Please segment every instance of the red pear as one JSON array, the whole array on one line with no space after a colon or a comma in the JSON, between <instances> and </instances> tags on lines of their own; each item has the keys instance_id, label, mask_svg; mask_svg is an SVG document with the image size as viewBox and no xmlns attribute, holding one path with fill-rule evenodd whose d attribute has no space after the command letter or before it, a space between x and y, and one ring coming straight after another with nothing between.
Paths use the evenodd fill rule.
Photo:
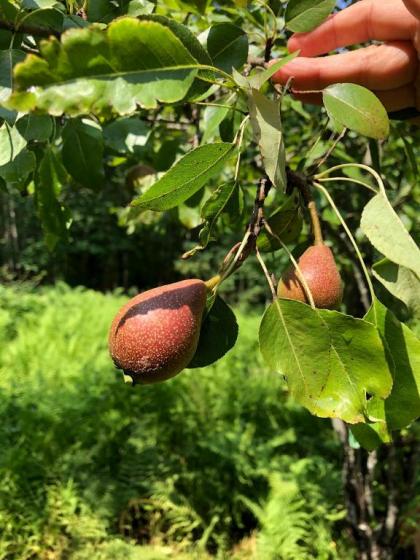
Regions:
<instances>
[{"instance_id":1,"label":"red pear","mask_svg":"<svg viewBox=\"0 0 420 560\"><path fill-rule=\"evenodd\" d=\"M340 275L336 265L332 251L326 245L320 244L309 247L301 256L298 261L299 268L311 292L316 307L321 308L334 309L341 303L343 290ZM310 303L309 302L303 286L299 279L295 268L291 265L282 276L277 292L279 297Z\"/></svg>"},{"instance_id":2,"label":"red pear","mask_svg":"<svg viewBox=\"0 0 420 560\"><path fill-rule=\"evenodd\" d=\"M132 377L134 381L143 384L161 382L176 375L185 368L194 356L199 338L202 318L206 303L206 285L202 280L190 279L155 288L137 295L121 308L112 322L109 337L109 347L112 358L116 366Z\"/></svg>"}]
</instances>

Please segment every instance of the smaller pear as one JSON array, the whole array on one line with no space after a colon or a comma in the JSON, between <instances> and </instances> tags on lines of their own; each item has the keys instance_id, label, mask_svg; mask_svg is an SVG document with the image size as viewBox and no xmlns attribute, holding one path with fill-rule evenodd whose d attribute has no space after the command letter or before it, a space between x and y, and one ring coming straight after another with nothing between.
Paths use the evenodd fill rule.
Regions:
<instances>
[{"instance_id":1,"label":"smaller pear","mask_svg":"<svg viewBox=\"0 0 420 560\"><path fill-rule=\"evenodd\" d=\"M113 320L109 335L109 350L116 367L123 370L125 374L131 376L136 383L147 384L160 382L175 376L186 367L193 357L197 348L206 300L207 288L203 281L196 279L190 279L155 288L137 295L121 308Z\"/></svg>"},{"instance_id":2,"label":"smaller pear","mask_svg":"<svg viewBox=\"0 0 420 560\"><path fill-rule=\"evenodd\" d=\"M316 308L334 309L341 303L343 292L342 281L331 249L321 243L310 247L304 252L298 260L299 268L311 292ZM304 287L298 277L295 267L291 266L285 271L279 283L277 292L279 297L310 303L305 293Z\"/></svg>"}]
</instances>

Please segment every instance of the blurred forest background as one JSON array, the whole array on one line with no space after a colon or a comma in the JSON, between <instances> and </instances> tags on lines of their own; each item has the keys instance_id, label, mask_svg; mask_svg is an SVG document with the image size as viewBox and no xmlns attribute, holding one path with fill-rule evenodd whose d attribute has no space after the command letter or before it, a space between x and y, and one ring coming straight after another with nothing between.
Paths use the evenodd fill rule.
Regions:
<instances>
[{"instance_id":1,"label":"blurred forest background","mask_svg":"<svg viewBox=\"0 0 420 560\"><path fill-rule=\"evenodd\" d=\"M201 221L199 207L201 194L176 209L159 215L151 211L138 215L125 209L132 198L196 143L212 139L231 140L234 127L233 112L214 126L214 110L200 107L193 115L189 105L179 105L155 116L145 113L125 120L125 136L111 124L104 124L100 158L100 182L96 186L69 173L61 188L60 201L72 222L66 238L47 248L29 183L22 186L0 181L0 503L0 559L142 560L219 558L272 560L351 559L357 557L345 520L346 508L341 477L342 449L329 421L316 418L289 400L283 379L263 366L257 346L259 317L271 294L253 257L223 287L223 296L236 309L240 328L239 343L223 360L203 370L190 370L162 385L133 388L124 384L107 355L107 333L112 317L128 295L186 277L210 278L228 250L240 237L254 197L259 174L254 165L255 152L250 149L244 154L240 189L229 205L208 249L185 261L180 257L196 244ZM329 166L345 162L366 162L381 172L394 208L417 241L419 131L408 122L393 122L390 139L379 143L348 133L328 160ZM316 162L330 145L331 132L322 109L306 107L287 96L282 107L288 163L295 169L318 135L321 139L305 164ZM336 256L346 286L342 309L362 317L369 305L368 293L352 248L334 216L320 198L325 235ZM419 512L418 480L400 462L393 480L413 476L410 492L399 496L405 520L394 543L395 558L414 559L413 537ZM370 193L349 183L330 186L336 203L343 210L369 267L378 257L359 231L360 213ZM20 125L34 131L26 137L33 153L53 125L51 117L30 117ZM419 327L404 306L378 286L379 293L397 315L419 333ZM288 262L281 250L266 260L277 276ZM378 485L378 518L386 508L387 487ZM299 254L310 241L306 224L294 249ZM416 439L416 426L406 430L400 453ZM4 49L8 39L1 31L0 43ZM214 182L204 193L204 198L215 188ZM358 170L345 173L360 179ZM378 466L384 451L378 450Z\"/></svg>"}]
</instances>

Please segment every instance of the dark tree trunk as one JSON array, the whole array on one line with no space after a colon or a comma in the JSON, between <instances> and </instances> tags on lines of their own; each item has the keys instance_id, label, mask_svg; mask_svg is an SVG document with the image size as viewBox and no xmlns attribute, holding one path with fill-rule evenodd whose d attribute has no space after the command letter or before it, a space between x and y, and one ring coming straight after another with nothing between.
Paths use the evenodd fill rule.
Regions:
<instances>
[{"instance_id":1,"label":"dark tree trunk","mask_svg":"<svg viewBox=\"0 0 420 560\"><path fill-rule=\"evenodd\" d=\"M4 247L4 262L7 274L15 276L17 270L19 254L18 234L17 227L16 212L13 198L5 193L1 193L1 200L3 211L3 231L2 231Z\"/></svg>"},{"instance_id":2,"label":"dark tree trunk","mask_svg":"<svg viewBox=\"0 0 420 560\"><path fill-rule=\"evenodd\" d=\"M342 420L333 419L332 424L343 446L343 462L342 471L344 494L347 511L347 521L358 552L358 560L390 560L394 559L415 560L417 556L415 549L417 533L414 528L404 531L405 515L411 514L404 509L413 497L416 468L419 452L419 442L409 437L405 439L397 436L392 444L384 446L377 451L369 452L361 448L354 448L349 445L349 428Z\"/></svg>"}]
</instances>

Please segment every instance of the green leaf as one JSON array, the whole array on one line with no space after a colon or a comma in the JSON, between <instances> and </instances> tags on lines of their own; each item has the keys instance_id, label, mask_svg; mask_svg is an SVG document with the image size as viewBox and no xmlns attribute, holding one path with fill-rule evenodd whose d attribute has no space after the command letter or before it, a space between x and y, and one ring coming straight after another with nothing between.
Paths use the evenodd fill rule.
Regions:
<instances>
[{"instance_id":1,"label":"green leaf","mask_svg":"<svg viewBox=\"0 0 420 560\"><path fill-rule=\"evenodd\" d=\"M118 4L116 4L107 0L86 0L86 9L89 22L96 22L107 23L121 14Z\"/></svg>"},{"instance_id":2,"label":"green leaf","mask_svg":"<svg viewBox=\"0 0 420 560\"><path fill-rule=\"evenodd\" d=\"M207 6L207 0L176 0L176 2L181 9L189 11L192 11L193 13L204 14L206 10Z\"/></svg>"},{"instance_id":3,"label":"green leaf","mask_svg":"<svg viewBox=\"0 0 420 560\"><path fill-rule=\"evenodd\" d=\"M131 117L129 118L119 118L104 127L104 137L105 145L118 152L125 153L133 153L137 150L143 148L146 144L150 135L151 129L146 123L137 117Z\"/></svg>"},{"instance_id":4,"label":"green leaf","mask_svg":"<svg viewBox=\"0 0 420 560\"><path fill-rule=\"evenodd\" d=\"M283 58L278 60L269 66L267 69L260 71L252 73L248 78L249 86L255 89L260 90L263 85L279 70L285 65L298 56L300 51L296 51Z\"/></svg>"},{"instance_id":5,"label":"green leaf","mask_svg":"<svg viewBox=\"0 0 420 560\"><path fill-rule=\"evenodd\" d=\"M155 8L155 4L147 0L130 0L127 10L127 14L135 17L140 16L144 14L151 14Z\"/></svg>"},{"instance_id":6,"label":"green leaf","mask_svg":"<svg viewBox=\"0 0 420 560\"><path fill-rule=\"evenodd\" d=\"M203 135L201 140L201 144L206 144L209 140L211 138L218 134L218 130L221 123L226 117L230 110L228 107L221 107L209 106L204 109L201 124L203 131ZM228 103L229 100L222 101L221 99L220 103Z\"/></svg>"},{"instance_id":7,"label":"green leaf","mask_svg":"<svg viewBox=\"0 0 420 560\"><path fill-rule=\"evenodd\" d=\"M0 128L0 177L9 183L22 184L33 171L36 164L35 155L26 148L26 139L21 135L16 127L11 127L5 122Z\"/></svg>"},{"instance_id":8,"label":"green leaf","mask_svg":"<svg viewBox=\"0 0 420 560\"><path fill-rule=\"evenodd\" d=\"M251 123L253 128L255 141L259 146L265 170L269 178L275 187L284 190L286 183L285 158L285 152L279 102L270 100L257 90L253 89L248 96L248 101Z\"/></svg>"},{"instance_id":9,"label":"green leaf","mask_svg":"<svg viewBox=\"0 0 420 560\"><path fill-rule=\"evenodd\" d=\"M391 440L390 436L386 429L386 424L378 422L377 423L355 424L350 427L351 432L362 447L368 451L372 451L378 448L383 443L389 443Z\"/></svg>"},{"instance_id":10,"label":"green leaf","mask_svg":"<svg viewBox=\"0 0 420 560\"><path fill-rule=\"evenodd\" d=\"M235 145L227 143L214 143L199 147L184 156L160 179L145 193L133 201L130 205L145 209L160 211L167 210L176 206L188 199L205 185L210 178L220 172L229 158L234 152Z\"/></svg>"},{"instance_id":11,"label":"green leaf","mask_svg":"<svg viewBox=\"0 0 420 560\"><path fill-rule=\"evenodd\" d=\"M25 148L14 158L8 163L0 167L0 176L9 183L13 183L23 185L30 174L35 170L36 164L36 159L34 153Z\"/></svg>"},{"instance_id":12,"label":"green leaf","mask_svg":"<svg viewBox=\"0 0 420 560\"><path fill-rule=\"evenodd\" d=\"M57 196L61 190L61 186L65 176L62 166L57 157L51 149L47 149L44 153L34 180L35 190L35 201L37 210L43 229L47 246L52 251L59 239L65 239L67 235L66 222L66 215L64 210L58 200Z\"/></svg>"},{"instance_id":13,"label":"green leaf","mask_svg":"<svg viewBox=\"0 0 420 560\"><path fill-rule=\"evenodd\" d=\"M420 318L420 282L416 275L410 270L403 266L399 266L385 258L373 265L372 270L373 275L392 295L400 300L406 305L411 316Z\"/></svg>"},{"instance_id":14,"label":"green leaf","mask_svg":"<svg viewBox=\"0 0 420 560\"><path fill-rule=\"evenodd\" d=\"M21 135L15 127L11 127L5 123L0 128L0 167L14 160L26 146L27 144L26 140Z\"/></svg>"},{"instance_id":15,"label":"green leaf","mask_svg":"<svg viewBox=\"0 0 420 560\"><path fill-rule=\"evenodd\" d=\"M320 25L328 16L333 10L337 0L289 0L285 14L286 27L293 32L308 32Z\"/></svg>"},{"instance_id":16,"label":"green leaf","mask_svg":"<svg viewBox=\"0 0 420 560\"><path fill-rule=\"evenodd\" d=\"M196 246L191 250L184 254L183 258L188 258L200 251L205 249L211 239L213 229L235 190L236 184L233 182L223 184L214 191L204 204L201 210L201 217L205 222L199 234L200 245Z\"/></svg>"},{"instance_id":17,"label":"green leaf","mask_svg":"<svg viewBox=\"0 0 420 560\"><path fill-rule=\"evenodd\" d=\"M323 101L329 117L346 127L368 137L379 139L386 138L389 134L389 121L387 113L381 102L371 91L359 85L346 83L330 85L323 90Z\"/></svg>"},{"instance_id":18,"label":"green leaf","mask_svg":"<svg viewBox=\"0 0 420 560\"><path fill-rule=\"evenodd\" d=\"M188 50L194 59L203 65L212 66L212 61L208 53L188 27L170 18L154 14L141 18L150 21L155 21L169 28L172 32L182 43ZM209 84L201 82L197 79L188 92L188 99L196 98L203 94L208 90ZM211 79L215 76L209 71L202 70L197 74L197 78Z\"/></svg>"},{"instance_id":19,"label":"green leaf","mask_svg":"<svg viewBox=\"0 0 420 560\"><path fill-rule=\"evenodd\" d=\"M196 37L187 26L181 24L175 20L161 15L152 14L141 18L140 19L148 21L155 21L169 28L175 36L179 39L195 60L204 65L212 65L212 60L209 54Z\"/></svg>"},{"instance_id":20,"label":"green leaf","mask_svg":"<svg viewBox=\"0 0 420 560\"><path fill-rule=\"evenodd\" d=\"M201 213L202 218L206 221L204 228L200 232L199 237L203 248L207 245L211 237L212 230L230 199L234 191L236 186L234 182L226 183L222 185L216 190L212 194L207 200L203 206Z\"/></svg>"},{"instance_id":21,"label":"green leaf","mask_svg":"<svg viewBox=\"0 0 420 560\"><path fill-rule=\"evenodd\" d=\"M234 68L232 70L232 77L234 81L240 88L245 89L245 90L250 88L250 83L247 77L244 76L240 73Z\"/></svg>"},{"instance_id":22,"label":"green leaf","mask_svg":"<svg viewBox=\"0 0 420 560\"><path fill-rule=\"evenodd\" d=\"M248 39L246 33L240 28L230 23L220 23L211 27L207 39L207 49L213 61L213 65L231 74L233 68L237 69L241 67L246 63L248 55Z\"/></svg>"},{"instance_id":23,"label":"green leaf","mask_svg":"<svg viewBox=\"0 0 420 560\"><path fill-rule=\"evenodd\" d=\"M385 417L389 430L401 429L415 420L420 414L420 342L410 329L396 319L393 313L384 306L376 299L365 319L376 324L388 351L388 360L393 376L393 385L391 394L384 403Z\"/></svg>"},{"instance_id":24,"label":"green leaf","mask_svg":"<svg viewBox=\"0 0 420 560\"><path fill-rule=\"evenodd\" d=\"M31 114L29 115L25 115L16 122L16 128L27 141L35 141L40 142L47 141L51 136L53 129L53 120L47 115L39 115Z\"/></svg>"},{"instance_id":25,"label":"green leaf","mask_svg":"<svg viewBox=\"0 0 420 560\"><path fill-rule=\"evenodd\" d=\"M12 91L13 85L13 78L12 74L14 66L25 58L25 53L22 51L17 49L1 50L0 53L0 104L8 99Z\"/></svg>"},{"instance_id":26,"label":"green leaf","mask_svg":"<svg viewBox=\"0 0 420 560\"><path fill-rule=\"evenodd\" d=\"M50 8L44 9L37 9L33 11L26 15L24 21L25 25L32 26L44 29L48 31L57 31L61 32L63 28L64 17L62 12L56 9Z\"/></svg>"},{"instance_id":27,"label":"green leaf","mask_svg":"<svg viewBox=\"0 0 420 560\"><path fill-rule=\"evenodd\" d=\"M417 161L416 155L413 148L413 142L415 142L412 138L408 138L402 135L401 134L401 139L403 142L405 151L413 173L415 178L417 179L419 175L419 171Z\"/></svg>"},{"instance_id":28,"label":"green leaf","mask_svg":"<svg viewBox=\"0 0 420 560\"><path fill-rule=\"evenodd\" d=\"M381 253L390 260L411 270L420 278L420 250L405 228L403 224L385 196L381 194L377 194L368 203L363 210L361 220L361 228L363 232L367 237L372 245Z\"/></svg>"},{"instance_id":29,"label":"green leaf","mask_svg":"<svg viewBox=\"0 0 420 560\"><path fill-rule=\"evenodd\" d=\"M71 119L66 124L62 131L63 141L62 157L64 165L70 175L78 182L88 187L93 187L100 186L103 182L104 178L103 161L103 137L101 128L94 121L87 119Z\"/></svg>"},{"instance_id":30,"label":"green leaf","mask_svg":"<svg viewBox=\"0 0 420 560\"><path fill-rule=\"evenodd\" d=\"M89 22L81 17L74 14L69 14L71 15L65 14L67 15L64 15L63 27L63 31L65 31L72 28L82 28L87 27L89 26Z\"/></svg>"},{"instance_id":31,"label":"green leaf","mask_svg":"<svg viewBox=\"0 0 420 560\"><path fill-rule=\"evenodd\" d=\"M215 362L225 355L235 344L238 336L238 327L235 315L230 307L218 295L208 314L205 318L201 330L197 351L187 368L196 368L205 367Z\"/></svg>"},{"instance_id":32,"label":"green leaf","mask_svg":"<svg viewBox=\"0 0 420 560\"><path fill-rule=\"evenodd\" d=\"M57 0L21 0L21 7L27 10L34 10L50 8L54 7L58 3ZM25 21L26 23L26 18Z\"/></svg>"},{"instance_id":33,"label":"green leaf","mask_svg":"<svg viewBox=\"0 0 420 560\"><path fill-rule=\"evenodd\" d=\"M260 329L260 346L263 356L270 368L286 376L290 391L293 397L313 414L323 417L338 417L349 423L358 423L367 421L367 394L385 398L389 395L392 387L392 377L389 370L382 341L375 326L365 321L333 311L325 310L315 310L305 304L289 300L276 300L265 312Z\"/></svg>"},{"instance_id":34,"label":"green leaf","mask_svg":"<svg viewBox=\"0 0 420 560\"><path fill-rule=\"evenodd\" d=\"M14 93L8 103L9 108L26 111L38 108L54 115L60 115L65 112L72 115L91 113L108 115L111 109L120 114L132 114L138 107L155 108L158 102L170 103L178 101L186 95L197 73L197 61L168 27L154 21L144 21L127 17L114 20L104 32L96 28L71 29L63 34L60 42L53 38L40 44L41 58L32 54L15 67L15 84L20 93Z\"/></svg>"},{"instance_id":35,"label":"green leaf","mask_svg":"<svg viewBox=\"0 0 420 560\"><path fill-rule=\"evenodd\" d=\"M286 200L267 220L270 229L286 244L293 242L299 235L301 231L303 223L302 215L300 210L299 199L290 195ZM260 250L264 252L271 252L282 248L281 244L264 229L257 239L257 245Z\"/></svg>"},{"instance_id":36,"label":"green leaf","mask_svg":"<svg viewBox=\"0 0 420 560\"><path fill-rule=\"evenodd\" d=\"M6 20L7 21L14 21L17 17L19 13L18 7L11 3L10 0L3 0L0 4L0 16Z\"/></svg>"}]
</instances>

